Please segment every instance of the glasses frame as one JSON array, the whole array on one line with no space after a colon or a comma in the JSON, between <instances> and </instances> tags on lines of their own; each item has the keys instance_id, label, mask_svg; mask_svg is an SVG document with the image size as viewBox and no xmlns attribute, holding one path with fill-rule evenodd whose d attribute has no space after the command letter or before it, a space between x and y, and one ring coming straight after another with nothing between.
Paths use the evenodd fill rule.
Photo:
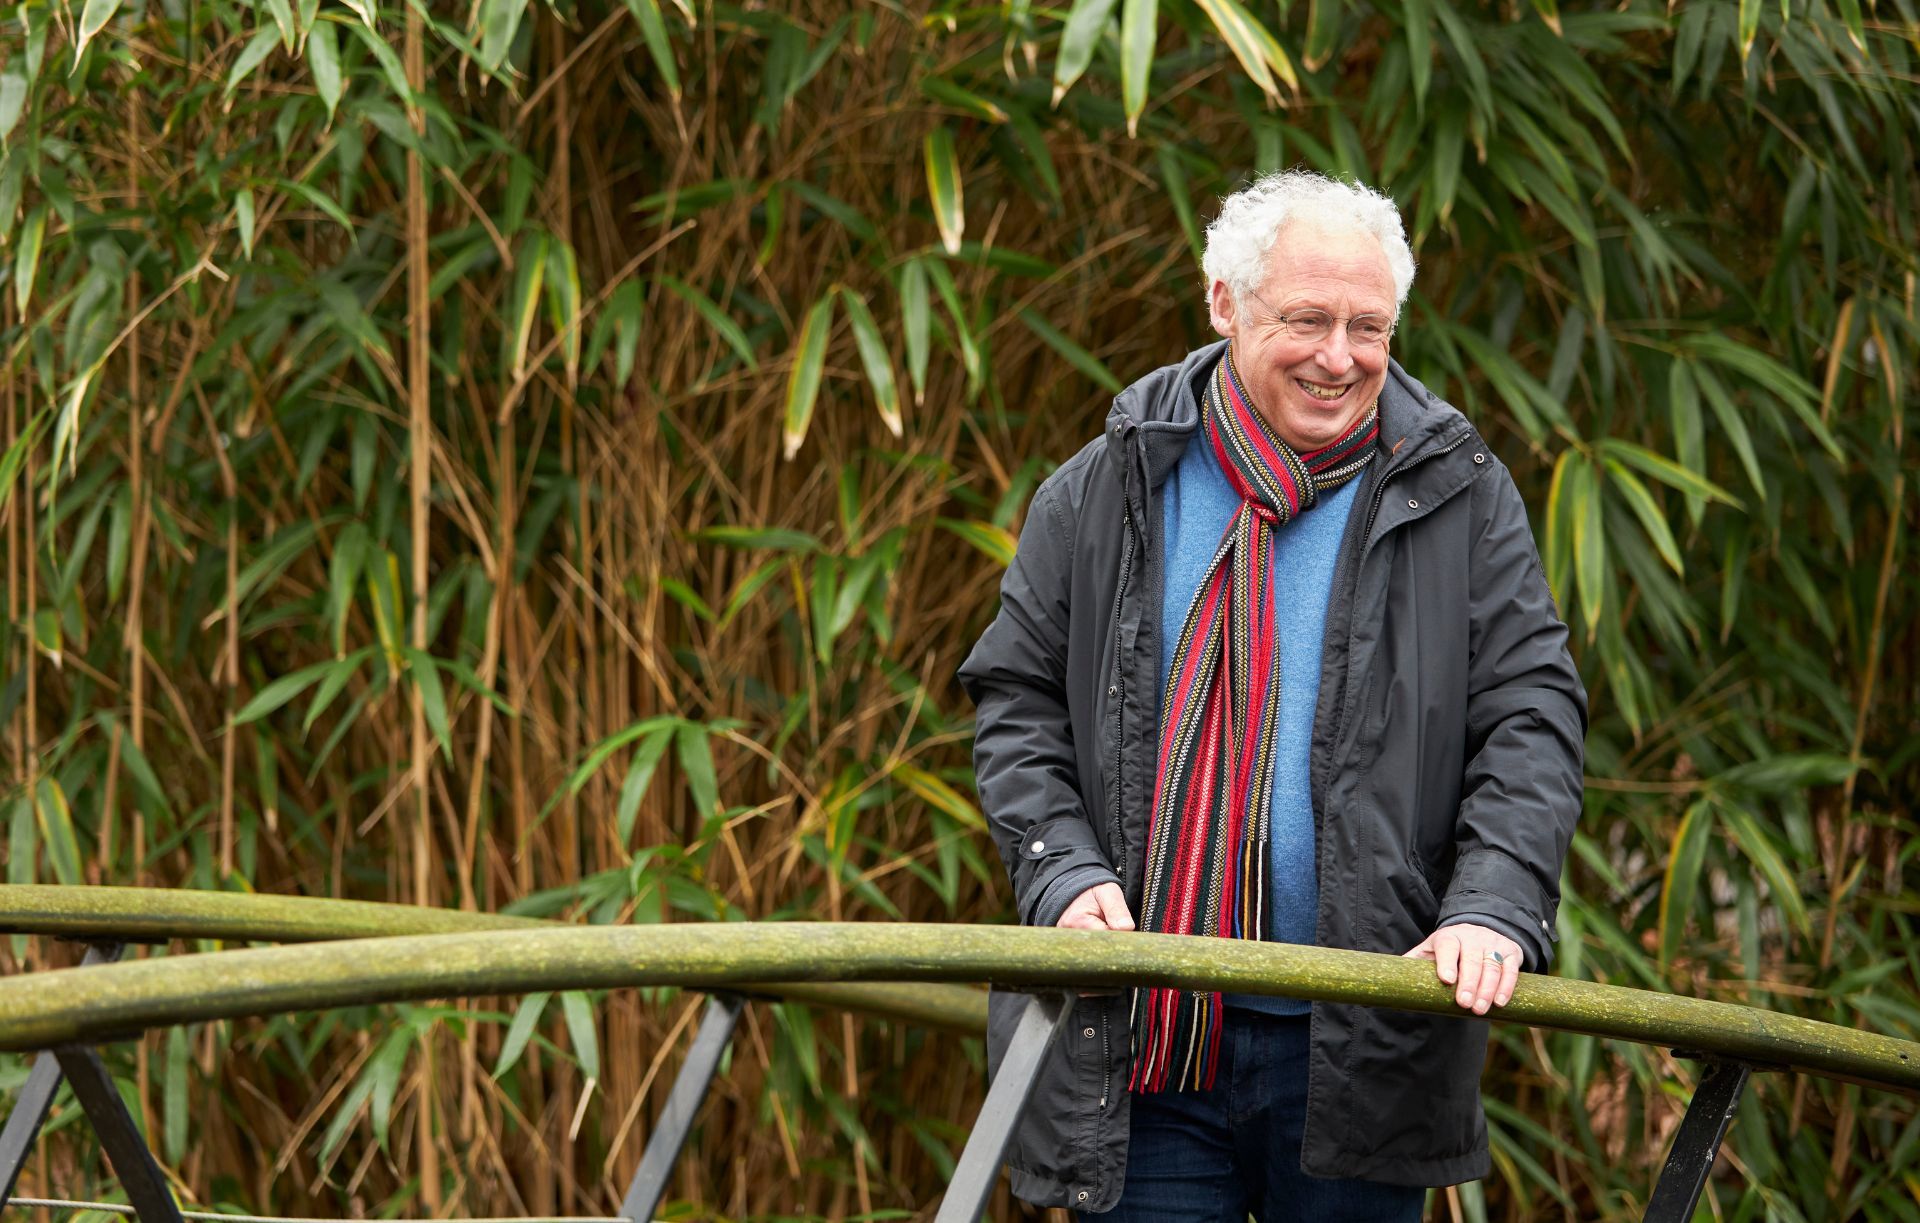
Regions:
<instances>
[{"instance_id":1,"label":"glasses frame","mask_svg":"<svg viewBox=\"0 0 1920 1223\"><path fill-rule=\"evenodd\" d=\"M1250 295L1270 312L1275 320L1288 330L1290 336L1295 339L1310 342L1292 332L1292 320L1305 313L1324 315L1329 319L1329 337L1333 323L1343 323L1348 343L1351 347L1364 349L1387 346L1397 330L1397 320L1393 316L1370 313L1353 316L1338 316L1322 309L1309 307L1291 314L1285 314L1272 307L1258 292L1249 290ZM1377 341L1361 340L1352 333L1351 326L1354 321L1363 318L1387 318L1386 333Z\"/></svg>"}]
</instances>

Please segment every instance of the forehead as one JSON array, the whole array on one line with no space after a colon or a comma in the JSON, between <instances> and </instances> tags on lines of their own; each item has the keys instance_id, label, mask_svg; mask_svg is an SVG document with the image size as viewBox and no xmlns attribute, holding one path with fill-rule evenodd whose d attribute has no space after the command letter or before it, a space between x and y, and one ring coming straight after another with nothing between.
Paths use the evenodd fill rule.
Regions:
<instances>
[{"instance_id":1,"label":"forehead","mask_svg":"<svg viewBox=\"0 0 1920 1223\"><path fill-rule=\"evenodd\" d=\"M1383 249L1376 238L1362 230L1297 221L1283 226L1269 251L1267 277L1262 293L1278 307L1284 298L1334 299L1337 304L1359 304L1390 313L1395 301L1394 280Z\"/></svg>"}]
</instances>

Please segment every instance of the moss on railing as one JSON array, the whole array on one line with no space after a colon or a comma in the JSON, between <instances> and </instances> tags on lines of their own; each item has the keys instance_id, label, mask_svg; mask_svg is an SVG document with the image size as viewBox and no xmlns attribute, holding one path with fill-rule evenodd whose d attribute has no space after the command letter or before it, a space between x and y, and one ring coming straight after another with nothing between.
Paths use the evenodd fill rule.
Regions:
<instances>
[{"instance_id":1,"label":"moss on railing","mask_svg":"<svg viewBox=\"0 0 1920 1223\"><path fill-rule=\"evenodd\" d=\"M152 888L0 885L0 933L44 934L77 939L155 942L183 939L286 943L490 930L566 928L559 923L525 917L386 903L251 893ZM986 995L969 986L892 982L821 982L766 986L742 984L741 991L811 1004L857 1011L914 1025L977 1035L986 1029Z\"/></svg>"},{"instance_id":2,"label":"moss on railing","mask_svg":"<svg viewBox=\"0 0 1920 1223\"><path fill-rule=\"evenodd\" d=\"M965 925L798 923L627 927L545 927L403 936L215 953L32 974L0 980L0 1051L34 1049L69 1041L96 1042L162 1025L412 999L671 984L713 989L777 982L889 981L994 983L1020 987L1116 988L1145 983L1368 1004L1447 1014L1458 1010L1428 963L1394 956L1313 947L1171 936ZM1524 973L1500 1020L1684 1048L1920 1094L1920 1044L1744 1006Z\"/></svg>"}]
</instances>

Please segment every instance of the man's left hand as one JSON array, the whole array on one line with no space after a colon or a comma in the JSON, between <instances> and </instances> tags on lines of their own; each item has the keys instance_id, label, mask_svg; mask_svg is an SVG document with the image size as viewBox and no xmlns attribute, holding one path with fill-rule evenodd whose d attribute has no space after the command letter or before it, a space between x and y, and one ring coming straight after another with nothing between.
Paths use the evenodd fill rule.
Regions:
<instances>
[{"instance_id":1,"label":"man's left hand","mask_svg":"<svg viewBox=\"0 0 1920 1223\"><path fill-rule=\"evenodd\" d=\"M1440 981L1456 986L1455 1001L1477 1015L1484 1015L1492 1004L1503 1006L1510 1000L1523 961L1523 952L1513 940L1484 926L1464 922L1440 928L1403 956L1434 961Z\"/></svg>"}]
</instances>

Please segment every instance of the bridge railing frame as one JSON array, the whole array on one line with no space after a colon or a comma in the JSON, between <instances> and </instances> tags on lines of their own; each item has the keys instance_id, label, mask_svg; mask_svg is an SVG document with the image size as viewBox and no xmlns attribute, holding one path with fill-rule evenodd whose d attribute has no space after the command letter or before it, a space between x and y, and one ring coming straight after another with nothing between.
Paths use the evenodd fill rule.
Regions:
<instances>
[{"instance_id":1,"label":"bridge railing frame","mask_svg":"<svg viewBox=\"0 0 1920 1223\"><path fill-rule=\"evenodd\" d=\"M619 1209L629 1223L651 1220L750 993L850 1008L952 1030L984 1030L984 995L949 981L993 979L1028 992L1027 1003L942 1200L935 1223L960 1223L981 1218L1040 1069L1072 1014L1076 988L1154 985L1260 993L1458 1014L1448 991L1421 961L1321 948L1016 928L823 923L583 928L519 918L330 900L143 889L0 886L0 932L52 935L90 945L83 967L0 980L0 1048L43 1050L0 1135L0 1203L8 1197L63 1077L71 1084L143 1223L180 1223L182 1216L156 1160L108 1076L95 1046L158 1025L368 1001L642 984L683 984L709 994L705 1013ZM1686 1223L1699 1200L1746 1083L1755 1072L1798 1070L1891 1090L1920 1094L1920 1044L1735 1005L1525 974L1510 1003L1491 1018L1664 1045L1705 1066L1643 1217L1658 1223ZM358 957L414 956L423 966L416 983L402 970L333 981L319 992L298 989L299 947L229 952L114 965L123 943L177 938L299 942L365 939ZM548 973L440 973L438 960L480 939L491 956L518 947L572 953ZM264 971L273 987L243 1007L224 1006L175 980L207 975L206 960L234 963L244 956L251 980ZM351 955L317 957L336 969L355 962ZM902 986L876 980L890 973L922 984ZM685 944L675 973L672 943ZM816 979L779 982L782 973Z\"/></svg>"}]
</instances>

